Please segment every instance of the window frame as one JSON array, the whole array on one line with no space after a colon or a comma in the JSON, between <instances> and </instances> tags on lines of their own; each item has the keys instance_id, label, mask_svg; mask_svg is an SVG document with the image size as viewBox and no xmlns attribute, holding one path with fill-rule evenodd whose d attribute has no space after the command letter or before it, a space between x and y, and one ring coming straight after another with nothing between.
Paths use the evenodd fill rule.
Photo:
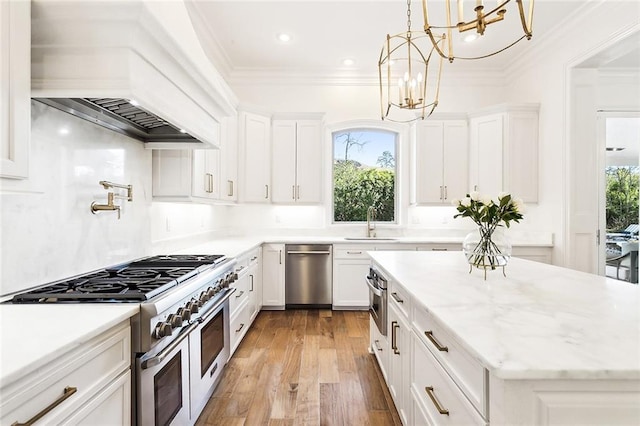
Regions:
<instances>
[{"instance_id":1,"label":"window frame","mask_svg":"<svg viewBox=\"0 0 640 426\"><path fill-rule=\"evenodd\" d=\"M376 226L380 228L399 228L406 222L406 218L408 206L405 201L409 198L405 182L408 182L408 165L405 152L408 152L408 134L409 128L396 123L383 122L378 120L355 120L336 123L326 126L327 155L331 161L327 161L326 174L328 183L326 191L326 199L330 205L326 208L326 222L329 227L341 228L357 226L362 226L366 221L337 222L334 219L334 179L333 175L334 157L334 151L333 134L349 131L380 131L393 133L395 137L395 158L396 162L395 169L394 200L394 222L376 222Z\"/></svg>"}]
</instances>

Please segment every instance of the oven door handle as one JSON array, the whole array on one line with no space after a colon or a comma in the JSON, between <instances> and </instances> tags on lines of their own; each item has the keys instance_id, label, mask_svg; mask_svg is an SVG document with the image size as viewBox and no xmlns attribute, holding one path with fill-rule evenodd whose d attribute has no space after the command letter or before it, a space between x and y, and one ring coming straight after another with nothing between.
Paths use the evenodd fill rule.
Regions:
<instances>
[{"instance_id":1,"label":"oven door handle","mask_svg":"<svg viewBox=\"0 0 640 426\"><path fill-rule=\"evenodd\" d=\"M174 341L155 356L145 360L141 361L141 369L145 370L159 364L176 348L177 348L188 335L199 326L199 323L194 322L184 329L181 332L178 336Z\"/></svg>"},{"instance_id":2,"label":"oven door handle","mask_svg":"<svg viewBox=\"0 0 640 426\"><path fill-rule=\"evenodd\" d=\"M207 310L208 311L196 320L200 323L206 322L205 321L218 310L218 308L224 304L236 290L236 288L227 288L227 291L222 298L218 300L218 301L214 306Z\"/></svg>"},{"instance_id":3,"label":"oven door handle","mask_svg":"<svg viewBox=\"0 0 640 426\"><path fill-rule=\"evenodd\" d=\"M366 283L369 288L371 292L377 296L382 297L383 295L383 290L379 288L367 277L365 279Z\"/></svg>"}]
</instances>

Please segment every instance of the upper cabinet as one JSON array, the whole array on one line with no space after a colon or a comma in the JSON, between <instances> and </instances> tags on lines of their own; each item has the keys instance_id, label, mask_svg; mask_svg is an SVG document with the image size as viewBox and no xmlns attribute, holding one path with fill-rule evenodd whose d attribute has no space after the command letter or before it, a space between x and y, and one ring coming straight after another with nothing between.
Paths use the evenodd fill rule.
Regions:
<instances>
[{"instance_id":1,"label":"upper cabinet","mask_svg":"<svg viewBox=\"0 0 640 426\"><path fill-rule=\"evenodd\" d=\"M240 112L238 117L239 123L239 153L240 201L246 202L269 203L271 194L270 181L270 117L247 112Z\"/></svg>"},{"instance_id":2,"label":"upper cabinet","mask_svg":"<svg viewBox=\"0 0 640 426\"><path fill-rule=\"evenodd\" d=\"M153 198L159 201L198 201L196 202L219 200L219 166L220 152L214 149L200 150L153 150L152 161L152 172Z\"/></svg>"},{"instance_id":3,"label":"upper cabinet","mask_svg":"<svg viewBox=\"0 0 640 426\"><path fill-rule=\"evenodd\" d=\"M533 203L538 202L538 116L539 104L506 104L473 115L470 119L470 161L469 170L470 188L494 197L501 191L507 191L526 202Z\"/></svg>"},{"instance_id":4,"label":"upper cabinet","mask_svg":"<svg viewBox=\"0 0 640 426\"><path fill-rule=\"evenodd\" d=\"M272 203L320 203L322 199L322 148L322 122L319 118L310 120L274 119L272 125Z\"/></svg>"},{"instance_id":5,"label":"upper cabinet","mask_svg":"<svg viewBox=\"0 0 640 426\"><path fill-rule=\"evenodd\" d=\"M0 1L0 177L9 178L28 178L28 163L30 132L30 76L31 58L30 54L31 26L31 3L27 1Z\"/></svg>"},{"instance_id":6,"label":"upper cabinet","mask_svg":"<svg viewBox=\"0 0 640 426\"><path fill-rule=\"evenodd\" d=\"M220 165L220 200L231 202L236 202L238 198L238 120L237 115L225 118L221 122Z\"/></svg>"},{"instance_id":7,"label":"upper cabinet","mask_svg":"<svg viewBox=\"0 0 640 426\"><path fill-rule=\"evenodd\" d=\"M416 204L449 204L452 199L461 199L468 191L468 129L466 120L458 119L438 120L419 122L416 127L416 136L414 141L412 170L414 187L412 193L412 202Z\"/></svg>"}]
</instances>

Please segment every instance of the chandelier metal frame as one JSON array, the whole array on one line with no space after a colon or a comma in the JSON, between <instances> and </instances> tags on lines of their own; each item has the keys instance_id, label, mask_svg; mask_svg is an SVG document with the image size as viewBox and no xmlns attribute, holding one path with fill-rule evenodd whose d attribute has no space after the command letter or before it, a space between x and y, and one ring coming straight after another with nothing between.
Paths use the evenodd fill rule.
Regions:
<instances>
[{"instance_id":1,"label":"chandelier metal frame","mask_svg":"<svg viewBox=\"0 0 640 426\"><path fill-rule=\"evenodd\" d=\"M475 19L465 22L463 12L463 0L456 0L457 5L458 23L452 23L452 17L451 0L445 0L446 14L446 25L432 25L429 21L427 0L422 0L424 23L424 31L429 37L435 49L441 57L446 58L451 62L455 59L473 60L486 58L497 54L513 46L524 39L530 40L532 36L533 13L535 0L529 0L528 12L525 17L523 0L499 0L496 7L486 12L483 0L475 0ZM523 31L523 36L494 52L477 56L461 57L455 56L453 45L454 38L453 30L456 29L461 33L475 29L479 35L483 36L488 26L497 22L503 21L507 12L507 5L513 1L518 5L519 16ZM445 36L448 40L446 44L448 53L442 49L440 36L436 35L440 32L435 30L447 31Z\"/></svg>"}]
</instances>

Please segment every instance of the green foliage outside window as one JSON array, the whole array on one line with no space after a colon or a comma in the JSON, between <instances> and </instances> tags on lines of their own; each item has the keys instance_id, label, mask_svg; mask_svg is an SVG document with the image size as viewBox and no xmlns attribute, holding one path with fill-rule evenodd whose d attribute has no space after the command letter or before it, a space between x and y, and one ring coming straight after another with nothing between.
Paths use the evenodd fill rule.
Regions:
<instances>
[{"instance_id":1,"label":"green foliage outside window","mask_svg":"<svg viewBox=\"0 0 640 426\"><path fill-rule=\"evenodd\" d=\"M636 166L631 166L627 167L607 167L605 171L606 177L606 227L608 231L615 231L624 230L628 225L638 223L639 215L639 210L640 168Z\"/></svg>"},{"instance_id":2,"label":"green foliage outside window","mask_svg":"<svg viewBox=\"0 0 640 426\"><path fill-rule=\"evenodd\" d=\"M367 210L369 206L374 206L376 210L376 221L386 221L393 222L395 218L394 206L395 184L395 171L391 169L384 169L367 167L350 160L334 160L334 222L366 221Z\"/></svg>"}]
</instances>

